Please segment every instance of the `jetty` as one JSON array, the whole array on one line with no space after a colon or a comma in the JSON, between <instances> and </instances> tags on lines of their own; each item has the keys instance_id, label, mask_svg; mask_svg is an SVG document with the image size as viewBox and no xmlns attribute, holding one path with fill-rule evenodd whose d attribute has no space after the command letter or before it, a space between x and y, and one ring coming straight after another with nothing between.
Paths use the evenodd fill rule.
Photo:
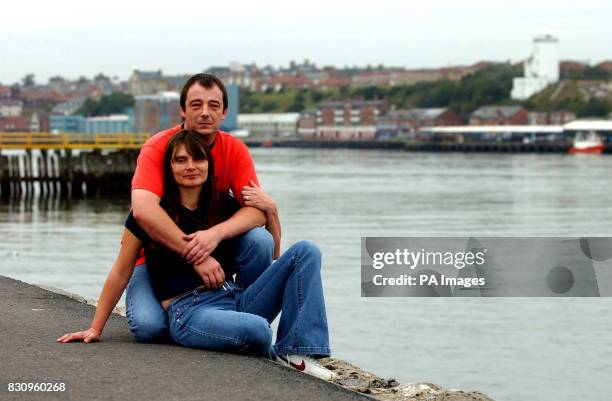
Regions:
<instances>
[{"instance_id":1,"label":"jetty","mask_svg":"<svg viewBox=\"0 0 612 401\"><path fill-rule=\"evenodd\" d=\"M0 348L3 352L0 367L0 400L236 400L367 400L372 398L298 372L262 358L250 357L186 348L171 344L141 344L134 341L124 317L113 314L107 323L102 342L93 344L77 343L59 344L55 340L66 332L88 328L95 311L94 307L69 297L12 279L0 275ZM28 391L15 391L15 383L51 383L51 391ZM8 391L10 382L14 391Z\"/></svg>"},{"instance_id":2,"label":"jetty","mask_svg":"<svg viewBox=\"0 0 612 401\"><path fill-rule=\"evenodd\" d=\"M0 133L0 197L31 196L35 193L45 196L57 196L61 198L104 197L126 197L130 192L130 185L140 148L151 135L144 133L86 134L14 133ZM389 139L353 140L337 140L317 138L304 139L300 138L242 138L248 147L336 149L369 149L412 152L445 152L528 153L548 153L567 154L573 142L566 140L529 142L493 140L449 140L445 135L439 138L434 135L428 140ZM612 154L612 143L606 142L603 154Z\"/></svg>"}]
</instances>

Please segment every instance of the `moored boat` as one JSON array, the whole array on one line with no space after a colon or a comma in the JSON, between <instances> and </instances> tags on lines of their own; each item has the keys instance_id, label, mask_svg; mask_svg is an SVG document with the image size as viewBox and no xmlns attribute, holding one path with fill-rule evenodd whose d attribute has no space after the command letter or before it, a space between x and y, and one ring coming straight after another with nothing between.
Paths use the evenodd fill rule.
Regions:
<instances>
[{"instance_id":1,"label":"moored boat","mask_svg":"<svg viewBox=\"0 0 612 401\"><path fill-rule=\"evenodd\" d=\"M597 154L601 154L605 148L605 145L600 137L596 132L592 131L585 132L583 131L578 131L575 136L573 146L569 148L569 153L573 154L582 153Z\"/></svg>"}]
</instances>

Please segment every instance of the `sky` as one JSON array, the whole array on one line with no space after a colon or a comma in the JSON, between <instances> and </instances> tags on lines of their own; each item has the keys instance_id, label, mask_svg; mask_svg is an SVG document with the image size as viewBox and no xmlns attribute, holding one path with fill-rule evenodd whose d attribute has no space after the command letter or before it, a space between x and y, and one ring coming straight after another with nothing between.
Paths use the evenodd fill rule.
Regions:
<instances>
[{"instance_id":1,"label":"sky","mask_svg":"<svg viewBox=\"0 0 612 401\"><path fill-rule=\"evenodd\" d=\"M332 65L337 67L379 65L413 68L424 68L472 64L481 60L518 62L529 55L532 38L543 31L550 32L559 38L560 59L595 63L612 58L612 2L597 0L461 0L398 1L382 0L363 2L340 0L277 1L273 0L235 1L156 1L108 0L104 2L8 0L2 7L3 20L0 28L0 84L13 84L29 73L34 73L37 83L45 83L49 77L57 75L72 79L83 75L91 77L100 72L127 80L135 67L141 70L161 70L168 75L200 72L211 66L227 65L233 61L260 65L287 66L291 60L300 61L307 59L319 66Z\"/></svg>"}]
</instances>

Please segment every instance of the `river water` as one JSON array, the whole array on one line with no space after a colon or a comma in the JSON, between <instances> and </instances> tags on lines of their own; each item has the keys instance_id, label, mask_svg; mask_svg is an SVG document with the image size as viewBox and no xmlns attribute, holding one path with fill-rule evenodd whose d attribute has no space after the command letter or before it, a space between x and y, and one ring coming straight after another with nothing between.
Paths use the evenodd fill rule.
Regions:
<instances>
[{"instance_id":1,"label":"river water","mask_svg":"<svg viewBox=\"0 0 612 401\"><path fill-rule=\"evenodd\" d=\"M348 360L368 370L404 382L433 382L447 387L482 391L498 401L532 400L601 400L610 398L612 366L612 298L360 298L360 237L372 236L612 236L612 157L555 155L415 153L391 151L288 149L253 149L253 155L261 182L279 205L283 230L283 249L299 239L312 239L320 245L323 255L323 278L334 356ZM95 299L118 250L123 221L129 209L128 200L84 200L70 202L36 198L32 200L17 199L0 204L0 273L23 281L57 287Z\"/></svg>"}]
</instances>

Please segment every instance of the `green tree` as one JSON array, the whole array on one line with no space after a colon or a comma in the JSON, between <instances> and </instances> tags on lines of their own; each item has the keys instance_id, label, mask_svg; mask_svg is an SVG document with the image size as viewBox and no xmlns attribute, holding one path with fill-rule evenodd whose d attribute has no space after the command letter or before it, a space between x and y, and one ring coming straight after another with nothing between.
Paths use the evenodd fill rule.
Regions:
<instances>
[{"instance_id":1,"label":"green tree","mask_svg":"<svg viewBox=\"0 0 612 401\"><path fill-rule=\"evenodd\" d=\"M81 114L87 116L105 116L113 114L123 113L125 109L134 105L134 99L132 95L116 92L114 92L109 95L102 96L98 102L89 98L85 101L81 108L79 108L74 114Z\"/></svg>"},{"instance_id":2,"label":"green tree","mask_svg":"<svg viewBox=\"0 0 612 401\"><path fill-rule=\"evenodd\" d=\"M576 111L577 117L609 117L611 110L611 106L609 102L604 99L602 99L595 97L591 97L587 102L578 107Z\"/></svg>"},{"instance_id":3,"label":"green tree","mask_svg":"<svg viewBox=\"0 0 612 401\"><path fill-rule=\"evenodd\" d=\"M32 73L27 73L22 79L22 83L24 87L28 87L36 85L35 84L35 75Z\"/></svg>"}]
</instances>

